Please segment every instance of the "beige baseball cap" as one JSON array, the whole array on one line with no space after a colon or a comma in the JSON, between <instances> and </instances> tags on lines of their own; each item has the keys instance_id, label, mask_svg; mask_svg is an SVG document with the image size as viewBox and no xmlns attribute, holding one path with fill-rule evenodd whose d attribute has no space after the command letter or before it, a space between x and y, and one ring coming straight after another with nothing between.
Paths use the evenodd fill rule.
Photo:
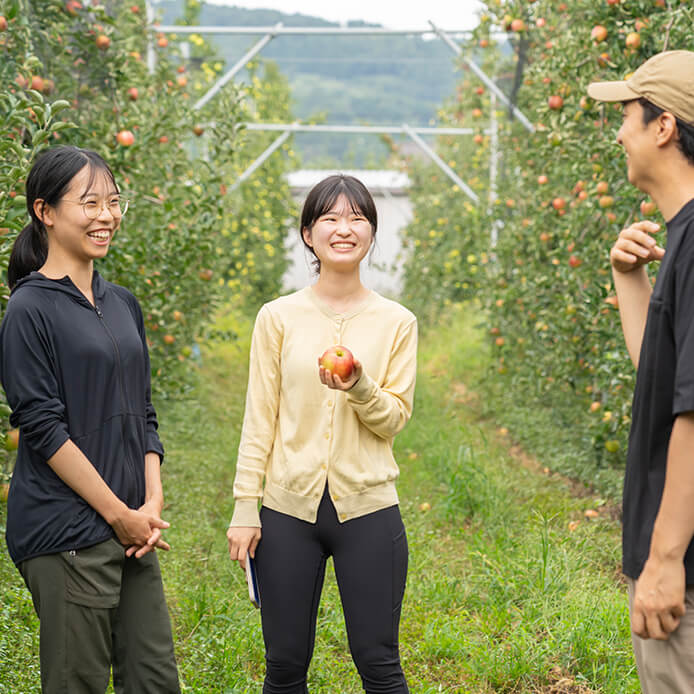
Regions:
<instances>
[{"instance_id":1,"label":"beige baseball cap","mask_svg":"<svg viewBox=\"0 0 694 694\"><path fill-rule=\"evenodd\" d=\"M590 97L600 101L613 102L627 101L642 98L667 111L689 125L694 126L694 52L682 50L661 52L643 63L626 81L595 82L589 85L587 90Z\"/></svg>"}]
</instances>

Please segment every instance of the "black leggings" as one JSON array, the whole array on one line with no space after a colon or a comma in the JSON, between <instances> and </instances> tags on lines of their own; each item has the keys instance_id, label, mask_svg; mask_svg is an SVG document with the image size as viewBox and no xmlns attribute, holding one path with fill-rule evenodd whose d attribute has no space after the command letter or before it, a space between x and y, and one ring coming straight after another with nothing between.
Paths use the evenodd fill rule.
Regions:
<instances>
[{"instance_id":1,"label":"black leggings","mask_svg":"<svg viewBox=\"0 0 694 694\"><path fill-rule=\"evenodd\" d=\"M312 524L264 507L261 509L262 539L257 549L256 560L261 600L262 627L266 649L266 673L263 694L307 694L307 670L313 653L317 614L327 558L332 556L343 608L350 650L366 692L370 694L406 694L409 690L400 664L398 642L399 621L406 580L408 553L406 536L398 506L393 506L340 524L326 487L319 509L316 523Z\"/></svg>"}]
</instances>

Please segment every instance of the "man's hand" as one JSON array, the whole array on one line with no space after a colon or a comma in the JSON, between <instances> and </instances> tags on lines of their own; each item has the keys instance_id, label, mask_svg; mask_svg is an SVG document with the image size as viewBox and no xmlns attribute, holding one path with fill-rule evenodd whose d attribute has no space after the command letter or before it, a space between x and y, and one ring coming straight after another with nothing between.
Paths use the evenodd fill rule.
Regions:
<instances>
[{"instance_id":1,"label":"man's hand","mask_svg":"<svg viewBox=\"0 0 694 694\"><path fill-rule=\"evenodd\" d=\"M650 221L641 221L633 224L627 228L622 230L610 253L611 264L615 271L622 273L628 273L654 260L661 260L665 253L664 249L658 246L652 235L660 230L660 225Z\"/></svg>"},{"instance_id":2,"label":"man's hand","mask_svg":"<svg viewBox=\"0 0 694 694\"><path fill-rule=\"evenodd\" d=\"M685 612L685 571L682 559L662 559L651 556L646 563L640 577L636 583L632 609L631 624L633 632L644 639L651 638L661 640L667 640L670 634L679 626L680 620Z\"/></svg>"}]
</instances>

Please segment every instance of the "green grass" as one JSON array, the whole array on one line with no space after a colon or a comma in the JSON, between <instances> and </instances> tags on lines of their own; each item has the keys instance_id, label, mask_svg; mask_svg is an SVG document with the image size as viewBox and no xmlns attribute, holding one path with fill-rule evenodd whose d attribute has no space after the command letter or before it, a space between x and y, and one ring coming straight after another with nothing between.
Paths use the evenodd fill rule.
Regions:
<instances>
[{"instance_id":1,"label":"green grass","mask_svg":"<svg viewBox=\"0 0 694 694\"><path fill-rule=\"evenodd\" d=\"M496 433L500 422L462 384L484 370L487 358L468 315L463 312L421 339L414 419L396 440L396 455L401 467L399 493L410 546L410 567L401 628L403 662L413 693L453 692L463 694L541 692L562 675L575 683L572 690L622 694L639 691L631 654L625 591L618 581L619 527L606 513L591 521L583 513L604 501L587 492L579 494L568 480L511 455L506 438ZM237 344L212 345L205 352L198 385L190 399L160 408L161 431L168 451L163 476L168 503L164 516L173 524L167 535L173 550L160 556L172 617L184 692L235 693L260 691L264 668L259 614L248 602L243 573L227 559L225 532L232 509L231 489L245 394L249 324L227 316L227 326L245 337ZM0 563L0 692L19 694L38 691L37 626L27 591L5 552ZM349 655L338 593L330 570L321 603L315 653L309 676L311 692L350 694L362 691Z\"/></svg>"}]
</instances>

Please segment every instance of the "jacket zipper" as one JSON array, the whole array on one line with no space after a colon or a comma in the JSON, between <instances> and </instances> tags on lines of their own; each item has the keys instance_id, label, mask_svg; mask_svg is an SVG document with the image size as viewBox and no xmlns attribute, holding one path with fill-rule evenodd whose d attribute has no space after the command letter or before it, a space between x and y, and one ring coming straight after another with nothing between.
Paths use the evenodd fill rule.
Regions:
<instances>
[{"instance_id":1,"label":"jacket zipper","mask_svg":"<svg viewBox=\"0 0 694 694\"><path fill-rule=\"evenodd\" d=\"M110 329L106 323L102 311L95 302L94 309L102 325L113 344L117 362L118 376L121 399L121 404L123 412L121 418L121 437L125 460L134 474L133 466L129 458L127 447L125 444L125 431L126 403L123 380L121 357L117 342ZM132 477L136 480L136 474Z\"/></svg>"}]
</instances>

